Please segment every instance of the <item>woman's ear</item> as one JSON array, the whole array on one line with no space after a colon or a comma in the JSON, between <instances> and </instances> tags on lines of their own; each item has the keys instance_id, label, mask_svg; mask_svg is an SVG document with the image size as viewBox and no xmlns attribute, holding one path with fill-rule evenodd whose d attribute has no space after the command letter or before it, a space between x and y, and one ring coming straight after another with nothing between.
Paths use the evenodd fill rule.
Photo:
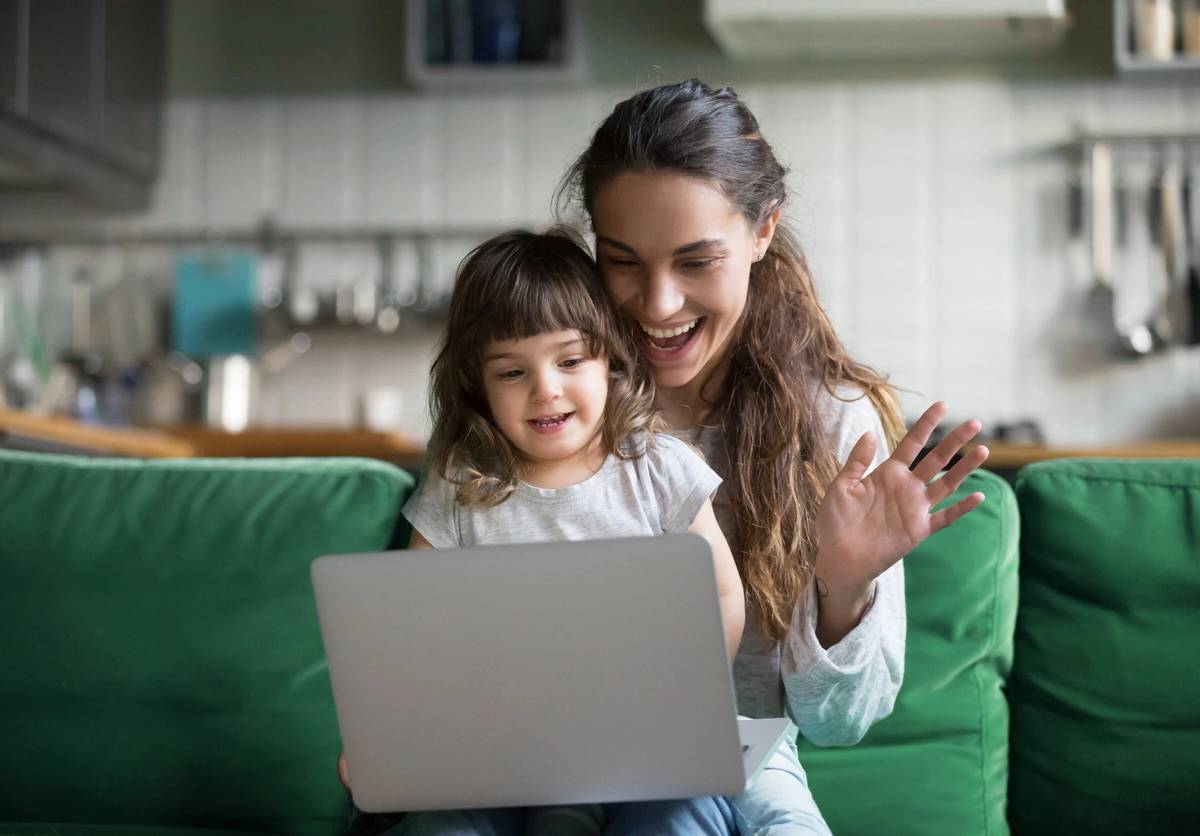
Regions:
<instances>
[{"instance_id":1,"label":"woman's ear","mask_svg":"<svg viewBox=\"0 0 1200 836\"><path fill-rule=\"evenodd\" d=\"M781 210L777 208L768 211L753 231L754 235L754 247L752 260L756 262L761 260L767 251L773 238L775 230L781 216Z\"/></svg>"}]
</instances>

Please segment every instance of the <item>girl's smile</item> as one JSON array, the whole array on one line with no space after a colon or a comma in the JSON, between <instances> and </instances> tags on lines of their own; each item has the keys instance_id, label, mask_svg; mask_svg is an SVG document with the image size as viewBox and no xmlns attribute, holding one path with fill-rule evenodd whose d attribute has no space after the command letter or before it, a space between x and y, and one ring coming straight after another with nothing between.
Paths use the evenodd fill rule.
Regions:
<instances>
[{"instance_id":1,"label":"girl's smile","mask_svg":"<svg viewBox=\"0 0 1200 836\"><path fill-rule=\"evenodd\" d=\"M528 420L528 422L535 432L550 435L560 432L566 424L575 414L575 411L564 413L557 413Z\"/></svg>"}]
</instances>

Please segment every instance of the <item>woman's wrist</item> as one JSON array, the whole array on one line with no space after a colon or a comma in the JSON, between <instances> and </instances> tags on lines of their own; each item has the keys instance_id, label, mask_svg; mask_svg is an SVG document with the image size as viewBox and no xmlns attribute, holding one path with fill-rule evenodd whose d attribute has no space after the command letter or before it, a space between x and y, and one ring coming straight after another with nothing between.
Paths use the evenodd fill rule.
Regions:
<instances>
[{"instance_id":1,"label":"woman's wrist","mask_svg":"<svg viewBox=\"0 0 1200 836\"><path fill-rule=\"evenodd\" d=\"M816 635L820 644L827 649L838 643L858 625L869 608L874 596L875 582L873 578L863 582L837 578L834 573L822 573L822 561L818 558L814 579L815 595L817 603Z\"/></svg>"}]
</instances>

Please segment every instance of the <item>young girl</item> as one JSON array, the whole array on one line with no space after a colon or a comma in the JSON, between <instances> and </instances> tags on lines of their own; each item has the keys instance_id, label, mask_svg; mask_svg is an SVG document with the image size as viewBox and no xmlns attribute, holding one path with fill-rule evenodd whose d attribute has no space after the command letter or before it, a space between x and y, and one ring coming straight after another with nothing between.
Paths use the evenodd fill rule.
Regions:
<instances>
[{"instance_id":1,"label":"young girl","mask_svg":"<svg viewBox=\"0 0 1200 836\"><path fill-rule=\"evenodd\" d=\"M644 366L638 362L634 337L605 296L588 253L564 233L509 232L483 243L466 259L455 283L444 342L432 369L431 403L434 425L427 478L402 511L414 528L409 548L450 548L489 544L653 535L689 531L703 535L711 543L729 659L734 658L743 629L744 599L738 573L709 501L721 480L688 445L670 436L657 434L652 384ZM602 833L610 808L589 806L409 814L394 832L407 834L481 832Z\"/></svg>"}]
</instances>

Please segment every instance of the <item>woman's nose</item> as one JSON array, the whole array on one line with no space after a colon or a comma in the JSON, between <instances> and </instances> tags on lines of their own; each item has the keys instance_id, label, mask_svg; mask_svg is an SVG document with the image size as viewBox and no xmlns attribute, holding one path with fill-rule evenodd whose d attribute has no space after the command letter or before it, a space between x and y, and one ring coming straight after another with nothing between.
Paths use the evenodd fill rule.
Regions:
<instances>
[{"instance_id":1,"label":"woman's nose","mask_svg":"<svg viewBox=\"0 0 1200 836\"><path fill-rule=\"evenodd\" d=\"M683 307L685 299L674 277L668 271L650 272L644 280L641 297L641 313L644 320L651 323L667 321Z\"/></svg>"}]
</instances>

